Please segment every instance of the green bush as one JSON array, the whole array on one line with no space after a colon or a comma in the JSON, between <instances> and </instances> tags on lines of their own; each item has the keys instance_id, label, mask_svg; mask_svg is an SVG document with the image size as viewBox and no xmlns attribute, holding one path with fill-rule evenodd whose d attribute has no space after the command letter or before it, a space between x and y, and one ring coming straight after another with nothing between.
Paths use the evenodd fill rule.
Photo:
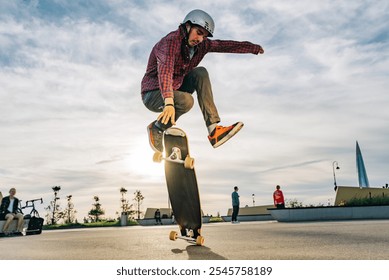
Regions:
<instances>
[{"instance_id":1,"label":"green bush","mask_svg":"<svg viewBox=\"0 0 389 280\"><path fill-rule=\"evenodd\" d=\"M367 198L369 197L365 198L354 198L345 203L345 206L374 206L389 205L389 197L375 197Z\"/></svg>"}]
</instances>

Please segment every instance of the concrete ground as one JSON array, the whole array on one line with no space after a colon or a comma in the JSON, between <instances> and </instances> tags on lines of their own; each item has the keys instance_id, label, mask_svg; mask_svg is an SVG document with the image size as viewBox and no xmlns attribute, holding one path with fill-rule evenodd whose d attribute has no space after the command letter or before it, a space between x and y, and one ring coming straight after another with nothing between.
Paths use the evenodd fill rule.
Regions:
<instances>
[{"instance_id":1,"label":"concrete ground","mask_svg":"<svg viewBox=\"0 0 389 280\"><path fill-rule=\"evenodd\" d=\"M177 225L161 226L139 226L100 228L45 231L40 235L17 237L0 238L0 260L145 260L389 260L389 220L360 220L358 221L308 222L298 223L280 223L275 221L253 222L243 222L239 224L223 223L205 224L202 232L205 238L204 246L200 247L183 240L170 241L168 237L171 230L177 230Z\"/></svg>"}]
</instances>

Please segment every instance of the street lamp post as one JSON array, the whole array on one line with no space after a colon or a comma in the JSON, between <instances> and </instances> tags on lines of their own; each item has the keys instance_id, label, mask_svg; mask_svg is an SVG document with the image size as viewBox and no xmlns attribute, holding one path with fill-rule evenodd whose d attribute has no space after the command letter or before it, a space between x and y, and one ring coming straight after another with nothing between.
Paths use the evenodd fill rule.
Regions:
<instances>
[{"instance_id":1,"label":"street lamp post","mask_svg":"<svg viewBox=\"0 0 389 280\"><path fill-rule=\"evenodd\" d=\"M334 184L334 188L335 192L337 190L337 186L335 173L335 169L338 170L341 168L338 166L338 162L336 161L334 161L332 165L333 165L333 170ZM336 164L336 168L335 166Z\"/></svg>"}]
</instances>

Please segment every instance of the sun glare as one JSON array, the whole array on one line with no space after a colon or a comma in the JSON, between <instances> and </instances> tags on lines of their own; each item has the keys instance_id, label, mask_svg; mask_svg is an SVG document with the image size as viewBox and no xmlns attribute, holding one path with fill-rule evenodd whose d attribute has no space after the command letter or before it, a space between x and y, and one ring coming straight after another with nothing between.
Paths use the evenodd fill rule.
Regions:
<instances>
[{"instance_id":1,"label":"sun glare","mask_svg":"<svg viewBox=\"0 0 389 280\"><path fill-rule=\"evenodd\" d=\"M131 150L129 151L129 155L128 159L127 159L130 171L134 174L151 178L156 177L164 176L164 168L163 170L164 162L157 163L153 161L153 155L154 153L150 147L148 141L137 141L137 144L133 146Z\"/></svg>"}]
</instances>

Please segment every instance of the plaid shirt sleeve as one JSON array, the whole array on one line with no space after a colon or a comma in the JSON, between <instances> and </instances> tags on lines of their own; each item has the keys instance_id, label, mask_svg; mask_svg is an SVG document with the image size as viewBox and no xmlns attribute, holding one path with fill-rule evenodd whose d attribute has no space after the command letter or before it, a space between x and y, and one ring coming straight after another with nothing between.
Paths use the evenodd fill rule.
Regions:
<instances>
[{"instance_id":1,"label":"plaid shirt sleeve","mask_svg":"<svg viewBox=\"0 0 389 280\"><path fill-rule=\"evenodd\" d=\"M173 77L175 62L176 54L180 52L180 46L177 41L171 40L163 40L158 47L158 51L155 51L157 61L158 77L159 86L161 93L164 98L174 97L173 90Z\"/></svg>"},{"instance_id":2,"label":"plaid shirt sleeve","mask_svg":"<svg viewBox=\"0 0 389 280\"><path fill-rule=\"evenodd\" d=\"M232 53L245 53L258 54L260 50L260 46L247 41L239 42L240 41L224 40L211 40L207 39L205 42L205 46L208 52Z\"/></svg>"}]
</instances>

